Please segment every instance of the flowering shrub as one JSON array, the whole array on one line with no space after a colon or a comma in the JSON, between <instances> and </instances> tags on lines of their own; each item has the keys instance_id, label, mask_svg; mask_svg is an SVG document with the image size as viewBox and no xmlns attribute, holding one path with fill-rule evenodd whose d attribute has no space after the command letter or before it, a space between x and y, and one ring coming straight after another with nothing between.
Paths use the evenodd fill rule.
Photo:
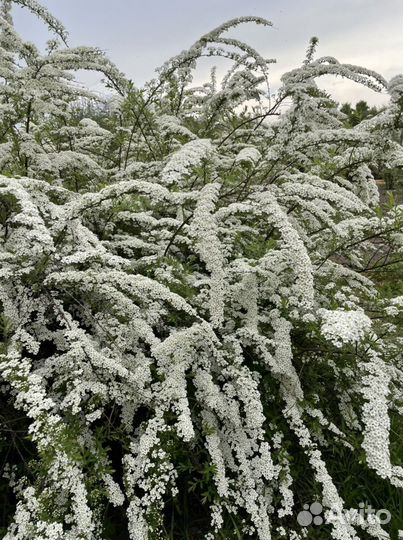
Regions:
<instances>
[{"instance_id":1,"label":"flowering shrub","mask_svg":"<svg viewBox=\"0 0 403 540\"><path fill-rule=\"evenodd\" d=\"M380 208L378 189L372 172L377 167L403 167L403 152L393 135L401 125L403 105L403 75L388 82L374 72L327 57L314 59L316 40L312 41L303 65L284 75L275 103L267 103L267 84L269 62L248 45L226 36L226 32L247 21L270 26L268 21L251 16L229 21L162 66L156 78L139 91L95 48L62 48L67 37L62 25L34 0L16 1L41 17L60 38L51 41L45 56L18 37L12 24L9 0L4 0L1 13L0 270L1 353L0 367L3 426L17 425L29 438L22 450L14 440L4 443L5 475L16 502L3 537L7 540L214 538L298 539L307 535L296 521L300 501L317 499L330 512L348 510L342 474L335 464L336 450L381 484L388 482L393 490L403 487L402 461L393 451L391 423L402 414L402 293L397 284L388 290L384 286L402 262L402 208L393 202ZM353 128L343 128L343 116L333 101L316 87L316 78L331 73L391 94L388 107ZM95 118L80 118L75 105L78 96L92 97L73 83L71 69L94 69L103 73L115 93L106 113ZM388 531L370 520L355 525L334 521L327 532L337 539L388 538ZM213 69L210 82L193 88L192 73L201 56L223 56L233 64L220 83ZM288 100L290 106L279 115L280 105ZM14 445L20 454L9 457Z\"/></svg>"}]
</instances>

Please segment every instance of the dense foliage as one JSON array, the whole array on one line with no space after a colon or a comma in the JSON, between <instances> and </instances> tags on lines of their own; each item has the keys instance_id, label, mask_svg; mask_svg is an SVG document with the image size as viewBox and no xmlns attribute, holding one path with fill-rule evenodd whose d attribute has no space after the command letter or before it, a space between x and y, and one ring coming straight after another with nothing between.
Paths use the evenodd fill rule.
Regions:
<instances>
[{"instance_id":1,"label":"dense foliage","mask_svg":"<svg viewBox=\"0 0 403 540\"><path fill-rule=\"evenodd\" d=\"M96 48L67 48L65 28L34 0L15 0L44 20L55 34L45 53L20 38L13 25L10 0L2 0L0 22L0 398L2 527L5 540L186 539L297 539L305 537L347 539L396 536L403 483L402 452L403 375L401 330L403 298L398 276L402 266L402 210L390 195L388 204L380 205L375 170L402 170L403 152L398 140L402 129L403 75L388 82L374 72L327 57L314 59L316 40L312 40L303 65L282 76L282 87L272 103L267 98L269 60L226 33L242 23L271 24L254 16L232 20L215 29L159 69L156 79L139 90ZM314 81L325 74L339 75L391 96L388 107L353 125ZM97 99L74 83L73 70L100 70L113 94L106 109L84 116L78 99ZM328 513L345 511L348 518L313 530L301 527L296 518L304 503L319 501ZM232 65L221 81L213 69L210 81L199 87L192 86L192 74L199 57L224 57ZM356 512L361 501L392 511L393 520L385 526Z\"/></svg>"}]
</instances>

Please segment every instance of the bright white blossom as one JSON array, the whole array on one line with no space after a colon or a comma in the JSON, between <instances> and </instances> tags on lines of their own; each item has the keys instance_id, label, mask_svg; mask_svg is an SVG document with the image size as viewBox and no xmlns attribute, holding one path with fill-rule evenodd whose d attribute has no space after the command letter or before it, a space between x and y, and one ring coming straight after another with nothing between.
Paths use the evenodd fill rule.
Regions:
<instances>
[{"instance_id":1,"label":"bright white blossom","mask_svg":"<svg viewBox=\"0 0 403 540\"><path fill-rule=\"evenodd\" d=\"M371 70L341 63L331 57L314 59L315 40L311 42L305 62L282 77L283 85L270 107L267 103L270 60L227 32L250 21L270 28L271 23L255 16L233 19L205 35L158 70L157 78L139 90L96 48L64 46L67 36L62 24L34 0L14 0L41 18L55 35L44 54L19 36L12 23L11 1L3 0L0 5L0 393L3 401L23 418L22 431L32 446L29 466L18 456L7 457L6 477L17 500L5 540L97 540L104 537L105 521L113 512L126 514L130 540L158 538L184 514L181 507L187 496L203 515L206 540L228 534L265 540L280 537L301 540L307 531L295 525L301 478L296 477L302 463L307 487L328 513L348 511L352 521L332 523L331 534L335 540L357 540L361 529L381 540L386 534L379 524L359 522L356 509L346 509L329 451L336 444L354 461L356 445L361 445L358 459L394 489L403 486L403 471L391 452L392 418L402 414L403 371L399 327L403 310L403 297L383 294L378 271L401 263L403 206L380 209L374 170L403 167L403 152L396 135L402 112L403 76L388 81ZM390 91L391 103L371 119L347 129L334 102L316 86L316 78L329 74L342 76L378 91ZM73 70L99 70L114 95L104 101L74 83ZM221 80L213 69L210 80L198 87L191 84L198 58L224 56L232 65ZM284 99L290 105L279 115Z\"/></svg>"},{"instance_id":2,"label":"bright white blossom","mask_svg":"<svg viewBox=\"0 0 403 540\"><path fill-rule=\"evenodd\" d=\"M326 310L320 310L319 314L321 318L321 331L324 337L331 342L337 347L341 347L345 344L353 344L358 343L368 334L371 329L372 324L370 319L363 311L357 310L352 310L348 311L339 309L334 311Z\"/></svg>"}]
</instances>

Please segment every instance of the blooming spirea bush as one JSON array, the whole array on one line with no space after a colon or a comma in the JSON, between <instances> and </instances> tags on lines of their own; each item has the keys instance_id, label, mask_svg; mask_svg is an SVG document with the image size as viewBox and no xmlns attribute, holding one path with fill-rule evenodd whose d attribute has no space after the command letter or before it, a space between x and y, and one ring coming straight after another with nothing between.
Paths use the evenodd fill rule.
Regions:
<instances>
[{"instance_id":1,"label":"blooming spirea bush","mask_svg":"<svg viewBox=\"0 0 403 540\"><path fill-rule=\"evenodd\" d=\"M67 48L64 27L34 0L15 1L40 16L55 34L45 54L20 39L12 24L11 1L3 0L0 19L0 279L0 372L2 412L0 422L14 436L2 444L5 476L13 506L4 535L5 540L60 540L202 538L299 539L308 533L295 521L302 500L319 500L327 511L353 511L343 485L342 461L353 463L377 482L397 491L403 487L402 460L394 452L393 426L402 414L402 295L397 286L386 288L402 262L402 206L380 203L375 174L381 168L403 167L403 151L395 136L402 125L403 75L386 82L379 74L326 57L314 59L316 40L312 41L303 65L284 75L278 95L268 101L267 86L270 62L249 46L226 35L241 23L271 24L261 18L245 17L227 22L163 65L154 80L137 90L97 48ZM374 117L348 129L336 104L316 86L316 78L330 73L390 94L390 103ZM98 99L73 83L72 69L100 70L114 93L106 109L77 107L77 99ZM375 523L334 521L326 533L336 539L388 538L388 530ZM221 80L213 69L210 82L192 87L192 72L201 56L224 57L232 66Z\"/></svg>"}]
</instances>

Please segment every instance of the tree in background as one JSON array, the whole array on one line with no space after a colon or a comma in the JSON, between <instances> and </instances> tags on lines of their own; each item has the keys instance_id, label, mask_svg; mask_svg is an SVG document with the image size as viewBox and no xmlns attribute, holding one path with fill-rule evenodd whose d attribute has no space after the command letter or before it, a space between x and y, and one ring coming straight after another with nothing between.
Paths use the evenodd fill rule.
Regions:
<instances>
[{"instance_id":1,"label":"tree in background","mask_svg":"<svg viewBox=\"0 0 403 540\"><path fill-rule=\"evenodd\" d=\"M316 41L311 42L304 65L284 75L276 101L266 104L269 61L248 45L226 35L241 23L271 24L255 16L231 20L199 39L190 49L168 61L142 90L135 87L96 49L63 47L66 35L62 25L33 0L18 1L41 17L60 37L44 56L20 40L12 25L9 2L4 2L1 19L1 144L0 211L1 413L3 477L0 492L15 498L15 504L5 505L5 540L185 539L251 538L260 540L307 537L344 539L397 535L398 520L385 525L358 511L361 500L398 512L403 473L401 458L402 372L402 290L395 277L402 265L402 208L393 203L381 208L372 170L377 167L402 168L403 151L395 136L403 111L403 76L387 81L373 71L341 63L330 57L314 59ZM353 127L346 126L338 105L317 89L315 79L325 74L337 74L391 95L388 107ZM68 72L73 68L96 69L104 73L116 92L106 116L82 119L75 106L78 94ZM326 511L348 516L312 530L304 528L296 518L304 503L319 501ZM193 70L201 56L225 57L232 65L220 81L213 69L210 80L198 88L192 85ZM284 114L277 114L285 99L292 103Z\"/></svg>"},{"instance_id":2,"label":"tree in background","mask_svg":"<svg viewBox=\"0 0 403 540\"><path fill-rule=\"evenodd\" d=\"M365 120L376 116L379 112L376 107L369 107L368 102L361 100L356 103L355 107L352 107L350 103L345 103L340 107L341 112L347 115L347 122L346 120L347 127L353 127Z\"/></svg>"},{"instance_id":3,"label":"tree in background","mask_svg":"<svg viewBox=\"0 0 403 540\"><path fill-rule=\"evenodd\" d=\"M341 106L340 111L347 116L345 122L346 127L352 127L356 126L365 120L369 120L377 116L383 110L375 107L369 107L366 101L361 100L357 102L354 109L349 103L345 103ZM398 199L401 200L402 195L401 191L403 186L403 175L401 167L391 167L388 163L387 166L373 172L379 177L383 182L384 180L386 190L390 191L394 191ZM391 132L391 137L401 145L403 144L403 127L401 118L397 117Z\"/></svg>"}]
</instances>

